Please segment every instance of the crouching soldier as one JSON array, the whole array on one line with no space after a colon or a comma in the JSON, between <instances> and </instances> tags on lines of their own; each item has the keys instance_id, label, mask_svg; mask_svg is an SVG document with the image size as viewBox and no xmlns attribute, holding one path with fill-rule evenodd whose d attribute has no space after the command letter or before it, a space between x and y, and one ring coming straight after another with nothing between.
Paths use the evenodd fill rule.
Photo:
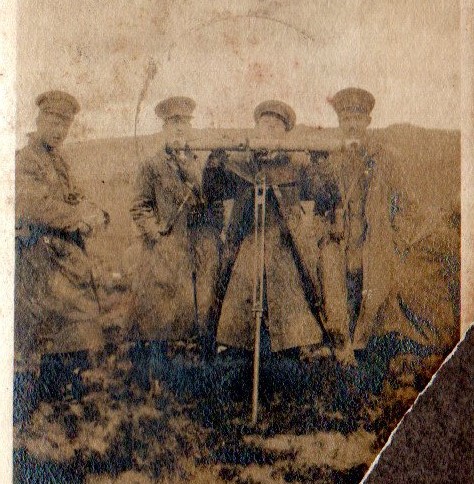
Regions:
<instances>
[{"instance_id":1,"label":"crouching soldier","mask_svg":"<svg viewBox=\"0 0 474 484\"><path fill-rule=\"evenodd\" d=\"M130 321L134 330L133 338L137 341L132 353L132 379L146 392L150 389L150 364L152 358L165 369L167 364L167 341L187 341L203 335L212 296L212 290L218 268L219 250L219 236L222 224L202 186L203 165L192 152L166 151L164 143L157 154L141 166L136 181L135 196L131 209L132 217L141 235L142 243L141 259L138 264L133 284L133 301ZM161 102L156 107L156 114L164 119L163 134L167 145L172 146L175 141L185 142L195 104L191 98L175 97Z\"/></svg>"},{"instance_id":2,"label":"crouching soldier","mask_svg":"<svg viewBox=\"0 0 474 484\"><path fill-rule=\"evenodd\" d=\"M15 361L16 365L15 388L15 418L21 418L23 410L31 403L34 396L51 401L62 397L67 386L72 386L73 397L80 398L82 389L80 372L88 363L88 350L97 347L101 341L101 331L97 319L100 308L90 262L85 251L86 238L95 230L108 222L108 215L87 201L72 182L69 166L60 151L79 106L74 97L62 91L50 91L39 96L36 101L39 108L36 132L31 134L27 146L18 151L16 157L16 231L15 316ZM40 376L36 386L33 364L40 358ZM25 402L20 401L25 397L31 397Z\"/></svg>"}]
</instances>

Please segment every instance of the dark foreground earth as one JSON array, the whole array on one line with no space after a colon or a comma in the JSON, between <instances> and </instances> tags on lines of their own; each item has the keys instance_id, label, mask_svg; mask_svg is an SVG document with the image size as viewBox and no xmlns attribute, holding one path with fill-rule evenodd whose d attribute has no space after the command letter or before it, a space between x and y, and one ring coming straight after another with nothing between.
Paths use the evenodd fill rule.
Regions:
<instances>
[{"instance_id":1,"label":"dark foreground earth","mask_svg":"<svg viewBox=\"0 0 474 484\"><path fill-rule=\"evenodd\" d=\"M204 363L199 360L195 346L177 344L168 349L169 360L153 359L151 372L154 380L150 391L145 391L129 378L132 368L130 356L131 342L108 343L102 353L93 355L91 367L82 373L86 392L80 401L67 396L53 403L41 402L28 421L18 422L14 429L14 465L15 483L85 483L210 482L261 483L273 482L324 483L358 483L395 426L414 400L424 382L409 369L422 366L424 359L405 354L391 359L385 350L375 356L359 355L359 366L355 368L342 367L330 358L308 362L301 361L293 355L264 355L261 371L259 422L256 427L249 426L252 367L249 355L223 351L213 363Z\"/></svg>"}]
</instances>

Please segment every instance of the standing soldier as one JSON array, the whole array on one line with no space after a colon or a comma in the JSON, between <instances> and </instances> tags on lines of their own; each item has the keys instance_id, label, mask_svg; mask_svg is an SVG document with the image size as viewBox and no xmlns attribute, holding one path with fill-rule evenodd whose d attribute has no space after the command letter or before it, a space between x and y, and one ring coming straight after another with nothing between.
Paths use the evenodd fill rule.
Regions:
<instances>
[{"instance_id":1,"label":"standing soldier","mask_svg":"<svg viewBox=\"0 0 474 484\"><path fill-rule=\"evenodd\" d=\"M212 290L218 266L219 238L222 222L219 218L202 186L203 170L196 156L190 152L176 152L163 147L152 159L145 162L138 173L134 200L131 209L132 217L138 228L142 239L142 256L137 272L134 287L134 300L131 318L138 333L137 337L139 341L135 348L133 377L142 389L148 390L150 386L149 370L152 356L165 361L167 357L167 342L185 340L202 335L212 297ZM196 104L192 99L184 97L173 97L160 102L156 108L156 114L164 120L163 133L168 148L173 146L174 141L184 142L191 128L190 121Z\"/></svg>"},{"instance_id":2,"label":"standing soldier","mask_svg":"<svg viewBox=\"0 0 474 484\"><path fill-rule=\"evenodd\" d=\"M375 161L373 152L367 148L367 128L371 121L370 115L375 103L374 97L366 90L355 88L349 88L338 92L330 101L338 116L342 139L342 148L320 162L314 167L313 186L315 201L315 213L326 220L326 236L320 241L321 249L321 273L327 328L339 342L337 351L339 359L354 365L355 361L351 343L351 336L360 311L362 299L363 263L363 249L367 234L367 213L366 209L367 197L372 181Z\"/></svg>"},{"instance_id":3,"label":"standing soldier","mask_svg":"<svg viewBox=\"0 0 474 484\"><path fill-rule=\"evenodd\" d=\"M316 211L329 222L325 248L322 252L322 278L327 311L336 319L349 321L349 331L355 350L366 350L369 345L374 356L379 350L393 356L400 352L413 352L425 355L440 348L447 348L453 341L453 313L447 284L443 279L438 261L441 256L423 247L434 238L440 217L423 217L415 196L407 188L408 183L401 175L391 154L368 135L367 128L371 121L370 115L375 103L373 96L363 89L349 88L336 93L331 102L338 116L344 142L340 151L333 154L319 166L320 189L316 199ZM380 348L373 348L373 344L380 344Z\"/></svg>"},{"instance_id":4,"label":"standing soldier","mask_svg":"<svg viewBox=\"0 0 474 484\"><path fill-rule=\"evenodd\" d=\"M300 180L301 166L295 163L292 156L280 151L272 152L252 152L249 160L232 160L239 165L239 180L232 176L216 176L216 180L234 189L232 196L235 200L228 229L222 274L224 287L219 288L223 299L217 332L217 341L225 346L249 350L253 348L255 331L252 303L256 249L254 237L254 178L262 167L266 167L266 212L264 278L265 282L264 313L272 351L279 351L320 344L322 340L322 332L308 301L305 285L311 293L310 280L302 281L304 270L295 239L294 227L298 227L301 216L300 193ZM263 140L283 139L295 124L295 113L291 107L281 101L265 101L256 107L254 114L256 125L256 135Z\"/></svg>"},{"instance_id":5,"label":"standing soldier","mask_svg":"<svg viewBox=\"0 0 474 484\"><path fill-rule=\"evenodd\" d=\"M108 215L87 201L72 182L69 166L61 153L61 146L80 107L75 98L63 91L50 91L39 96L36 101L39 108L36 132L31 134L28 145L18 152L16 158L16 220L17 236L15 310L15 349L17 366L16 389L18 399L25 395L21 388L27 381L32 382L31 368L26 365L34 360L35 355L41 356L39 386L40 398L51 400L61 397L67 384L72 384L73 396L80 397L81 386L79 372L87 364L87 350L97 346L100 341L100 329L97 319L100 309L91 268L85 249L85 240L93 231L107 223ZM15 407L21 411L20 400Z\"/></svg>"},{"instance_id":6,"label":"standing soldier","mask_svg":"<svg viewBox=\"0 0 474 484\"><path fill-rule=\"evenodd\" d=\"M369 137L366 130L371 121L370 115L375 103L373 96L363 89L349 88L337 93L332 100L345 141L345 147L332 159L343 203L335 210L335 227L344 241L349 311L355 349L364 349L372 336L395 338L393 352L416 348L423 354L450 349L456 339L456 326L447 279L443 274L441 262L449 250L443 251L456 237L456 228L450 229L449 209L436 214L426 212L427 207L422 207L422 194L410 193L408 182L399 170L392 154Z\"/></svg>"}]
</instances>

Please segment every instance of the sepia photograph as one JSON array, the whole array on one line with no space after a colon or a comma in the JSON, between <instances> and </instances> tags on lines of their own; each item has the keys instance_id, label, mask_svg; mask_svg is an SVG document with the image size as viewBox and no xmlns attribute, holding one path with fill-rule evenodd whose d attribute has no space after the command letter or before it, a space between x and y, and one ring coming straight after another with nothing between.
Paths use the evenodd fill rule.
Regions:
<instances>
[{"instance_id":1,"label":"sepia photograph","mask_svg":"<svg viewBox=\"0 0 474 484\"><path fill-rule=\"evenodd\" d=\"M344 0L246 1L152 0L23 0L16 2L14 257L13 474L14 483L346 483L361 483L395 428L461 339L461 290L462 26L460 0ZM438 480L373 480L368 482L458 482L448 464Z\"/></svg>"}]
</instances>

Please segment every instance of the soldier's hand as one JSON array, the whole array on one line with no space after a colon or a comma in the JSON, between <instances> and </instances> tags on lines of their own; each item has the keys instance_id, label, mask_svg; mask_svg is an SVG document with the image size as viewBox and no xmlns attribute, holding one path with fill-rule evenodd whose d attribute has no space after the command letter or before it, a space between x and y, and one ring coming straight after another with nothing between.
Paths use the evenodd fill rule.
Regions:
<instances>
[{"instance_id":1,"label":"soldier's hand","mask_svg":"<svg viewBox=\"0 0 474 484\"><path fill-rule=\"evenodd\" d=\"M79 233L81 236L86 237L90 235L92 231L92 227L86 223L84 222L79 222L76 229Z\"/></svg>"},{"instance_id":2,"label":"soldier's hand","mask_svg":"<svg viewBox=\"0 0 474 484\"><path fill-rule=\"evenodd\" d=\"M83 216L82 221L83 222L91 227L91 231L95 231L102 228L106 227L110 221L110 217L108 213L100 209L96 208L96 209L87 213Z\"/></svg>"}]
</instances>

